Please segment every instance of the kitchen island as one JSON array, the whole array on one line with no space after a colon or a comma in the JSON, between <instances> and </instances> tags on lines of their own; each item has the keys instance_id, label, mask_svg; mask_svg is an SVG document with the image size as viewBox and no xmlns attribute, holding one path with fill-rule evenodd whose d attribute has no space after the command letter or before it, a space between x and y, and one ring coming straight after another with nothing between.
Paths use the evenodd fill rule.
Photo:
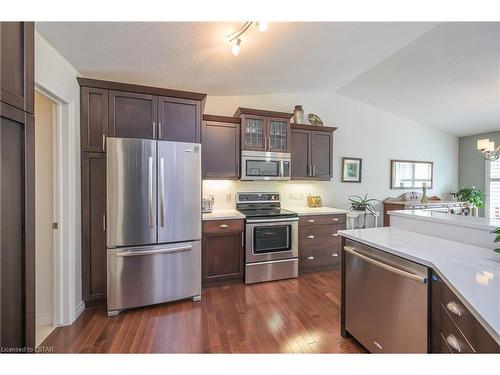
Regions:
<instances>
[{"instance_id":1,"label":"kitchen island","mask_svg":"<svg viewBox=\"0 0 500 375\"><path fill-rule=\"evenodd\" d=\"M467 311L454 311L458 317L470 312L472 318L476 320L489 338L477 338L480 340L493 342L493 347L489 346L486 351L499 352L500 338L500 254L496 253L490 249L392 227L358 230L349 230L339 232L343 239L343 244L350 240L382 251L428 267L431 280L442 281L449 288L459 301L438 301L436 305L432 303L434 288L429 287L430 298L429 302L431 313L429 320L430 331L439 329L436 324L431 322L431 316L438 314L440 309L439 305L447 306L448 310L454 310L457 302L463 305ZM429 352L439 352L431 342L432 333L429 339ZM343 273L345 270L346 251L342 251L342 259ZM475 347L469 342L472 351L481 352L480 345ZM345 275L343 275L343 293L345 290ZM450 342L454 343L453 339L455 336L450 333ZM472 341L469 337L463 341Z\"/></svg>"}]
</instances>

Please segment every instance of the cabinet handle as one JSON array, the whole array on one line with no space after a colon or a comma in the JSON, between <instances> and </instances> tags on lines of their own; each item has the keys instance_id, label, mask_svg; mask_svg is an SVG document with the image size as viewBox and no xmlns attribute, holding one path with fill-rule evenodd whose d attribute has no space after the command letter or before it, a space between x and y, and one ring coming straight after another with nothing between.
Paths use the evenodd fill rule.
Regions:
<instances>
[{"instance_id":1,"label":"cabinet handle","mask_svg":"<svg viewBox=\"0 0 500 375\"><path fill-rule=\"evenodd\" d=\"M314 239L315 238L314 235L310 235L306 237L309 239Z\"/></svg>"},{"instance_id":2,"label":"cabinet handle","mask_svg":"<svg viewBox=\"0 0 500 375\"><path fill-rule=\"evenodd\" d=\"M308 256L307 259L309 260L313 260L314 258L314 256Z\"/></svg>"},{"instance_id":3,"label":"cabinet handle","mask_svg":"<svg viewBox=\"0 0 500 375\"><path fill-rule=\"evenodd\" d=\"M243 248L244 246L244 234L245 233L241 232L241 242Z\"/></svg>"},{"instance_id":4,"label":"cabinet handle","mask_svg":"<svg viewBox=\"0 0 500 375\"><path fill-rule=\"evenodd\" d=\"M309 219L308 221L309 223L313 223L316 221L313 219Z\"/></svg>"},{"instance_id":5,"label":"cabinet handle","mask_svg":"<svg viewBox=\"0 0 500 375\"><path fill-rule=\"evenodd\" d=\"M269 136L268 141L268 150L271 150L271 139Z\"/></svg>"},{"instance_id":6,"label":"cabinet handle","mask_svg":"<svg viewBox=\"0 0 500 375\"><path fill-rule=\"evenodd\" d=\"M340 220L337 218L332 218L332 221L338 222Z\"/></svg>"},{"instance_id":7,"label":"cabinet handle","mask_svg":"<svg viewBox=\"0 0 500 375\"><path fill-rule=\"evenodd\" d=\"M312 167L310 163L308 166L308 176L311 177L312 177Z\"/></svg>"},{"instance_id":8,"label":"cabinet handle","mask_svg":"<svg viewBox=\"0 0 500 375\"><path fill-rule=\"evenodd\" d=\"M332 255L330 256L334 257L338 257L338 253L332 253Z\"/></svg>"},{"instance_id":9,"label":"cabinet handle","mask_svg":"<svg viewBox=\"0 0 500 375\"><path fill-rule=\"evenodd\" d=\"M106 136L104 133L102 136L102 150L105 151L106 147Z\"/></svg>"},{"instance_id":10,"label":"cabinet handle","mask_svg":"<svg viewBox=\"0 0 500 375\"><path fill-rule=\"evenodd\" d=\"M462 314L462 312L460 308L454 301L450 301L446 306L447 310L456 315L460 317Z\"/></svg>"},{"instance_id":11,"label":"cabinet handle","mask_svg":"<svg viewBox=\"0 0 500 375\"><path fill-rule=\"evenodd\" d=\"M106 214L103 214L102 217L102 221L103 231L106 231Z\"/></svg>"},{"instance_id":12,"label":"cabinet handle","mask_svg":"<svg viewBox=\"0 0 500 375\"><path fill-rule=\"evenodd\" d=\"M226 224L222 224L218 226L221 228L227 228L230 226Z\"/></svg>"},{"instance_id":13,"label":"cabinet handle","mask_svg":"<svg viewBox=\"0 0 500 375\"><path fill-rule=\"evenodd\" d=\"M153 139L157 138L156 137L156 124L154 121L152 125L153 129Z\"/></svg>"},{"instance_id":14,"label":"cabinet handle","mask_svg":"<svg viewBox=\"0 0 500 375\"><path fill-rule=\"evenodd\" d=\"M316 166L314 163L312 167L313 173L313 177L316 177Z\"/></svg>"},{"instance_id":15,"label":"cabinet handle","mask_svg":"<svg viewBox=\"0 0 500 375\"><path fill-rule=\"evenodd\" d=\"M451 348L460 353L461 351L460 345L458 340L453 334L449 334L446 338L446 341Z\"/></svg>"},{"instance_id":16,"label":"cabinet handle","mask_svg":"<svg viewBox=\"0 0 500 375\"><path fill-rule=\"evenodd\" d=\"M158 134L159 132L158 138L161 139L162 139L162 124L160 121L158 124Z\"/></svg>"},{"instance_id":17,"label":"cabinet handle","mask_svg":"<svg viewBox=\"0 0 500 375\"><path fill-rule=\"evenodd\" d=\"M338 237L338 233L334 233L333 232L332 237Z\"/></svg>"}]
</instances>

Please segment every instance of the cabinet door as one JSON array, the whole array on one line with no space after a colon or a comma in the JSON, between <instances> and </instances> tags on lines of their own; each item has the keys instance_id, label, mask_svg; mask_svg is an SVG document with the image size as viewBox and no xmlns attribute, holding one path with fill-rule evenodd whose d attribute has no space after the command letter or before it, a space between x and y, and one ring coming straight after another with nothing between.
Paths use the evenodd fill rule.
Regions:
<instances>
[{"instance_id":1,"label":"cabinet door","mask_svg":"<svg viewBox=\"0 0 500 375\"><path fill-rule=\"evenodd\" d=\"M199 101L184 99L164 97L160 97L158 105L159 109L158 113L159 129L158 139L169 141L200 143L201 117L201 105Z\"/></svg>"},{"instance_id":2,"label":"cabinet door","mask_svg":"<svg viewBox=\"0 0 500 375\"><path fill-rule=\"evenodd\" d=\"M240 124L222 122L206 121L203 126L202 157L203 178L239 179L240 150Z\"/></svg>"},{"instance_id":3,"label":"cabinet door","mask_svg":"<svg viewBox=\"0 0 500 375\"><path fill-rule=\"evenodd\" d=\"M225 233L205 233L203 237L203 255L202 260L203 286L236 279L243 279L244 269L244 253L242 244L243 240L243 232L229 232Z\"/></svg>"},{"instance_id":4,"label":"cabinet door","mask_svg":"<svg viewBox=\"0 0 500 375\"><path fill-rule=\"evenodd\" d=\"M81 88L81 137L82 151L105 151L106 137L108 134L108 91L104 89L84 87Z\"/></svg>"},{"instance_id":5,"label":"cabinet door","mask_svg":"<svg viewBox=\"0 0 500 375\"><path fill-rule=\"evenodd\" d=\"M333 156L332 133L329 132L313 131L311 133L310 147L311 153L312 175L315 180L329 180L332 176L332 160Z\"/></svg>"},{"instance_id":6,"label":"cabinet door","mask_svg":"<svg viewBox=\"0 0 500 375\"><path fill-rule=\"evenodd\" d=\"M268 128L269 136L268 147L270 151L279 152L289 152L290 123L287 119L279 118L274 118L272 117L268 119Z\"/></svg>"},{"instance_id":7,"label":"cabinet door","mask_svg":"<svg viewBox=\"0 0 500 375\"><path fill-rule=\"evenodd\" d=\"M82 156L82 254L83 298L85 302L104 299L106 295L106 230L105 225L106 203L106 154L102 153L84 153Z\"/></svg>"},{"instance_id":8,"label":"cabinet door","mask_svg":"<svg viewBox=\"0 0 500 375\"><path fill-rule=\"evenodd\" d=\"M251 150L262 151L267 149L268 140L268 136L266 122L266 118L261 116L248 115L244 115L242 118L242 124L243 128L242 135L242 149L247 150Z\"/></svg>"},{"instance_id":9,"label":"cabinet door","mask_svg":"<svg viewBox=\"0 0 500 375\"><path fill-rule=\"evenodd\" d=\"M307 130L297 129L291 129L291 179L306 179L310 178L310 156L311 152L310 149L311 141L310 143L311 132Z\"/></svg>"},{"instance_id":10,"label":"cabinet door","mask_svg":"<svg viewBox=\"0 0 500 375\"><path fill-rule=\"evenodd\" d=\"M32 114L34 113L34 26L33 22L0 22L1 43L0 62L1 67L0 80L1 91L0 96L2 101L15 107Z\"/></svg>"},{"instance_id":11,"label":"cabinet door","mask_svg":"<svg viewBox=\"0 0 500 375\"><path fill-rule=\"evenodd\" d=\"M157 135L157 97L152 95L118 91L109 91L109 136L128 138L156 139Z\"/></svg>"}]
</instances>

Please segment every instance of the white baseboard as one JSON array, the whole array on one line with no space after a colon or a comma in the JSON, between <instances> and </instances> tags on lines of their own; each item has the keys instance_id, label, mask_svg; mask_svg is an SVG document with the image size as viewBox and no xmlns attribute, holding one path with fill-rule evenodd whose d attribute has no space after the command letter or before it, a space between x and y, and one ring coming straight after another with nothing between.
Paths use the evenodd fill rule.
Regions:
<instances>
[{"instance_id":1,"label":"white baseboard","mask_svg":"<svg viewBox=\"0 0 500 375\"><path fill-rule=\"evenodd\" d=\"M84 301L81 301L79 305L76 307L75 311L75 315L74 321L76 321L76 320L79 316L85 309L85 305Z\"/></svg>"},{"instance_id":2,"label":"white baseboard","mask_svg":"<svg viewBox=\"0 0 500 375\"><path fill-rule=\"evenodd\" d=\"M36 326L39 326L53 324L53 317L52 313L41 313L36 315Z\"/></svg>"}]
</instances>

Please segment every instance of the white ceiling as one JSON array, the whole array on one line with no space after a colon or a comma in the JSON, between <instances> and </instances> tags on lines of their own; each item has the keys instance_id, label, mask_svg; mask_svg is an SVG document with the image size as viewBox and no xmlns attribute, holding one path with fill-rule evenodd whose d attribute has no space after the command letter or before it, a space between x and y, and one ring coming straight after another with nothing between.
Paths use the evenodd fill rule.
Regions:
<instances>
[{"instance_id":1,"label":"white ceiling","mask_svg":"<svg viewBox=\"0 0 500 375\"><path fill-rule=\"evenodd\" d=\"M500 23L442 23L383 61L369 69L337 91L339 93L420 123L429 125L459 136L482 133L491 130L500 129Z\"/></svg>"},{"instance_id":2,"label":"white ceiling","mask_svg":"<svg viewBox=\"0 0 500 375\"><path fill-rule=\"evenodd\" d=\"M240 55L234 58L224 37L239 27L242 23L198 22L169 23L83 22L64 22L60 23L37 23L36 27L39 33L85 76L96 78L202 92L212 95L240 95L311 91L330 91L339 93L418 122L434 126L456 135L461 135L499 128L499 57L499 24L376 23L271 23L268 31L260 33L254 28L245 34Z\"/></svg>"}]
</instances>

